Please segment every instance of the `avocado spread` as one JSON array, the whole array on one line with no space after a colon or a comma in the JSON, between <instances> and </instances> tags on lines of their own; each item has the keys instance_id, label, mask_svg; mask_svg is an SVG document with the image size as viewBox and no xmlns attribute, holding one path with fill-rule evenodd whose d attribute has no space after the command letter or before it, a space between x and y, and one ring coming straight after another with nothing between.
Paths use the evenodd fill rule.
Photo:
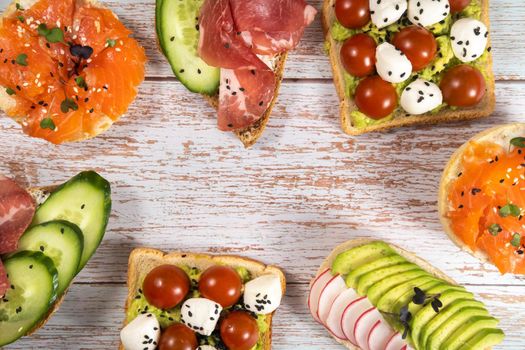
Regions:
<instances>
[{"instance_id":1,"label":"avocado spread","mask_svg":"<svg viewBox=\"0 0 525 350\"><path fill-rule=\"evenodd\" d=\"M166 328L173 324L181 321L180 306L167 310L162 310L150 305L143 294L142 289L139 288L135 297L127 311L126 320L128 324L140 314L150 313L156 316L162 329ZM191 281L191 289L188 298L196 298L201 297L198 288L198 282L202 273L203 272L193 267L183 266L178 266L187 273ZM250 350L262 350L264 345L264 334L268 331L269 327L266 315L257 315L256 319L260 334L258 343ZM197 335L200 345L208 345L217 346L222 343L217 331L208 337ZM245 268L241 267L234 268L241 278L243 285L252 279L249 271ZM230 309L242 309L242 304L239 303Z\"/></svg>"},{"instance_id":2,"label":"avocado spread","mask_svg":"<svg viewBox=\"0 0 525 350\"><path fill-rule=\"evenodd\" d=\"M466 17L480 20L481 16L481 0L473 0L463 11L458 14L450 14L444 20L426 29L434 34L438 48L436 57L432 63L422 70L412 74L410 78L399 84L394 84L399 98L405 87L418 78L421 78L439 84L445 70L462 63L454 56L449 35L452 24L457 19ZM365 33L369 35L379 44L390 40L394 34L403 28L412 25L405 14L399 21L379 30L371 21L361 29L349 29L344 27L336 20L331 27L330 32L333 39L338 42L343 42L350 37L358 33ZM383 123L392 120L396 111L391 115L379 120L372 119L361 112L356 110L351 113L352 124L357 128L362 128ZM344 71L345 92L349 97L353 96L361 79L351 75ZM487 81L488 79L487 72L483 67L488 58L487 50L482 56L473 62L467 63L479 69L484 76ZM448 107L445 103L430 112L433 114L437 113L441 110ZM398 111L402 107L398 107Z\"/></svg>"}]
</instances>

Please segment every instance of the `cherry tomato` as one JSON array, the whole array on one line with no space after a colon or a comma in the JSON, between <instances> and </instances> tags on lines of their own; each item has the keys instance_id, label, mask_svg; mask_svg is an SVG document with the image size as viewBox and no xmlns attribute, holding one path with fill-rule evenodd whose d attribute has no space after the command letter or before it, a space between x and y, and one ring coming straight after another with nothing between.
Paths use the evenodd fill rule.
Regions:
<instances>
[{"instance_id":1,"label":"cherry tomato","mask_svg":"<svg viewBox=\"0 0 525 350\"><path fill-rule=\"evenodd\" d=\"M449 0L449 3L451 8L451 12L454 13L460 12L464 10L470 3L471 0Z\"/></svg>"},{"instance_id":2,"label":"cherry tomato","mask_svg":"<svg viewBox=\"0 0 525 350\"><path fill-rule=\"evenodd\" d=\"M370 21L370 17L369 0L337 0L335 4L335 10L336 16L338 20L344 27L349 28L355 29L360 28L364 26Z\"/></svg>"},{"instance_id":3,"label":"cherry tomato","mask_svg":"<svg viewBox=\"0 0 525 350\"><path fill-rule=\"evenodd\" d=\"M451 106L464 107L469 107L477 104L484 98L486 91L486 84L483 76L480 71L473 67L468 65L458 65L448 70L445 74L440 84L441 89L443 94L444 102Z\"/></svg>"},{"instance_id":4,"label":"cherry tomato","mask_svg":"<svg viewBox=\"0 0 525 350\"><path fill-rule=\"evenodd\" d=\"M194 332L186 326L182 324L173 324L162 332L159 342L159 350L194 350L198 347L198 343L197 338Z\"/></svg>"},{"instance_id":5,"label":"cherry tomato","mask_svg":"<svg viewBox=\"0 0 525 350\"><path fill-rule=\"evenodd\" d=\"M146 277L143 284L143 293L148 302L154 306L161 309L169 309L174 307L181 303L188 293L190 289L190 280L187 274L181 269L173 265L162 265L153 269Z\"/></svg>"},{"instance_id":6,"label":"cherry tomato","mask_svg":"<svg viewBox=\"0 0 525 350\"><path fill-rule=\"evenodd\" d=\"M411 62L413 67L413 71L418 71L424 68L434 60L437 52L437 43L432 33L423 27L412 25L402 29L397 33L395 35L392 42L394 46L403 52Z\"/></svg>"},{"instance_id":7,"label":"cherry tomato","mask_svg":"<svg viewBox=\"0 0 525 350\"><path fill-rule=\"evenodd\" d=\"M247 313L242 311L234 311L225 316L220 325L220 331L221 339L229 350L248 350L255 346L259 338L259 331L257 323L255 319Z\"/></svg>"},{"instance_id":8,"label":"cherry tomato","mask_svg":"<svg viewBox=\"0 0 525 350\"><path fill-rule=\"evenodd\" d=\"M371 76L362 80L357 87L355 93L355 102L360 111L362 112L372 119L380 119L385 117L392 113L397 106L397 94L393 85L385 81L378 76Z\"/></svg>"},{"instance_id":9,"label":"cherry tomato","mask_svg":"<svg viewBox=\"0 0 525 350\"><path fill-rule=\"evenodd\" d=\"M233 268L225 266L213 266L204 271L199 281L199 292L206 298L215 301L225 308L232 306L237 303L241 295L242 283L240 276Z\"/></svg>"},{"instance_id":10,"label":"cherry tomato","mask_svg":"<svg viewBox=\"0 0 525 350\"><path fill-rule=\"evenodd\" d=\"M376 59L375 60L376 48L376 44L373 38L366 34L361 33L352 36L345 41L340 51L340 55L342 63L347 72L352 75L358 77L363 77L371 74L374 72Z\"/></svg>"}]
</instances>

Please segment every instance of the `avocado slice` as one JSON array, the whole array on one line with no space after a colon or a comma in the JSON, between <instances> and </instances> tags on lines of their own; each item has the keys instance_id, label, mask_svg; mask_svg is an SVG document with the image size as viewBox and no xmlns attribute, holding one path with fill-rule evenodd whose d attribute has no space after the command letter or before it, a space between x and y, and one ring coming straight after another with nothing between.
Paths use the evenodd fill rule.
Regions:
<instances>
[{"instance_id":1,"label":"avocado slice","mask_svg":"<svg viewBox=\"0 0 525 350\"><path fill-rule=\"evenodd\" d=\"M475 316L489 316L488 312L484 307L483 303L470 299L460 299L452 303L447 307L442 309L439 314L426 325L421 331L419 338L416 342L420 345L421 348L438 349L445 340L459 327L467 320Z\"/></svg>"},{"instance_id":2,"label":"avocado slice","mask_svg":"<svg viewBox=\"0 0 525 350\"><path fill-rule=\"evenodd\" d=\"M483 315L487 315L489 314L482 302L470 299L459 299L444 308L422 329L418 339L413 340L417 343L424 349L430 336L438 329L447 323L448 323L450 318L455 317L456 313L471 312L477 309Z\"/></svg>"},{"instance_id":3,"label":"avocado slice","mask_svg":"<svg viewBox=\"0 0 525 350\"><path fill-rule=\"evenodd\" d=\"M448 350L457 350L468 340L473 337L481 331L485 329L495 329L500 321L490 316L474 316L468 320L452 334L442 346L444 348Z\"/></svg>"},{"instance_id":4,"label":"avocado slice","mask_svg":"<svg viewBox=\"0 0 525 350\"><path fill-rule=\"evenodd\" d=\"M461 286L457 286L451 285L447 283L443 283L429 289L425 291L427 295L432 295L441 294L445 292L453 291L466 292L465 288ZM416 315L423 307L423 305L418 305L410 302L409 307L409 311L412 315ZM406 302L405 304L400 306L400 308L405 305L407 305Z\"/></svg>"},{"instance_id":5,"label":"avocado slice","mask_svg":"<svg viewBox=\"0 0 525 350\"><path fill-rule=\"evenodd\" d=\"M403 296L409 294L410 298L414 295L414 288L417 287L419 288L429 282L438 281L435 277L431 276L426 272L413 279L401 283L401 284L392 287L382 294L377 301L377 308L382 311L391 312L395 302ZM369 288L369 295L372 294L372 290L373 290L377 284Z\"/></svg>"},{"instance_id":6,"label":"avocado slice","mask_svg":"<svg viewBox=\"0 0 525 350\"><path fill-rule=\"evenodd\" d=\"M404 263L396 265L375 270L368 273L364 275L358 280L357 287L357 291L359 295L365 295L369 296L367 293L368 289L373 285L389 276L396 275L397 278L401 273L414 270L422 271L416 264L410 263ZM403 278L400 282L405 280Z\"/></svg>"},{"instance_id":7,"label":"avocado slice","mask_svg":"<svg viewBox=\"0 0 525 350\"><path fill-rule=\"evenodd\" d=\"M390 299L383 302L383 305L388 302L391 302L401 295L406 289L401 288L401 291L396 291L396 288L401 285L420 277L423 276L432 277L425 271L420 269L412 270L391 275L379 281L370 287L367 292L367 295L372 304L376 306L381 310L384 309L379 308L378 301L385 296L388 292L393 290L393 299Z\"/></svg>"},{"instance_id":8,"label":"avocado slice","mask_svg":"<svg viewBox=\"0 0 525 350\"><path fill-rule=\"evenodd\" d=\"M413 317L410 326L412 339L419 339L419 335L422 330L437 314L433 309L431 304L427 304L421 308L418 312L412 315ZM456 300L461 299L474 299L473 294L466 291L448 290L443 292L439 298L443 305L443 309Z\"/></svg>"},{"instance_id":9,"label":"avocado slice","mask_svg":"<svg viewBox=\"0 0 525 350\"><path fill-rule=\"evenodd\" d=\"M470 339L458 349L460 350L472 350L487 349L502 342L505 336L504 332L499 329L484 329Z\"/></svg>"},{"instance_id":10,"label":"avocado slice","mask_svg":"<svg viewBox=\"0 0 525 350\"><path fill-rule=\"evenodd\" d=\"M396 300L384 311L391 312L398 314L403 306L408 305L411 301L414 295L414 291L410 290L401 296ZM446 282L438 279L432 279L418 287L426 293L430 289L440 285L442 285Z\"/></svg>"},{"instance_id":11,"label":"avocado slice","mask_svg":"<svg viewBox=\"0 0 525 350\"><path fill-rule=\"evenodd\" d=\"M394 254L395 252L387 243L380 241L375 241L367 244L355 247L339 254L334 261L332 265L332 270L333 274L347 275L351 271L359 267L360 266L383 257Z\"/></svg>"},{"instance_id":12,"label":"avocado slice","mask_svg":"<svg viewBox=\"0 0 525 350\"><path fill-rule=\"evenodd\" d=\"M397 254L393 253L393 255L385 256L373 261L363 265L351 271L347 276L345 280L347 287L356 289L358 280L361 276L367 273L377 269L391 266L407 262L405 258Z\"/></svg>"}]
</instances>

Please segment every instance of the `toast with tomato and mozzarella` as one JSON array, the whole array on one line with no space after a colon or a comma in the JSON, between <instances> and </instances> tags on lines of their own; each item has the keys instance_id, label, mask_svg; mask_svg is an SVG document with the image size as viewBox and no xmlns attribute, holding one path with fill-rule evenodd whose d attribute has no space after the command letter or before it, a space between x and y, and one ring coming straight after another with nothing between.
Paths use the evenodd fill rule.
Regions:
<instances>
[{"instance_id":1,"label":"toast with tomato and mozzarella","mask_svg":"<svg viewBox=\"0 0 525 350\"><path fill-rule=\"evenodd\" d=\"M189 349L209 350L229 348L241 348L263 350L271 350L272 316L280 304L286 288L286 282L283 272L277 267L239 256L201 254L176 252L168 254L158 250L146 248L137 248L130 254L128 270L128 295L126 303L126 318L121 334L120 349L125 350L145 349L152 350L172 342L183 344Z\"/></svg>"},{"instance_id":2,"label":"toast with tomato and mozzarella","mask_svg":"<svg viewBox=\"0 0 525 350\"><path fill-rule=\"evenodd\" d=\"M443 173L439 193L438 204L441 222L447 234L460 248L467 251L483 261L493 263L501 273L525 274L525 230L522 223L523 214L525 209L525 199L523 195L525 180L523 173L525 150L525 123L516 123L492 128L475 136L459 148L452 156Z\"/></svg>"},{"instance_id":3,"label":"toast with tomato and mozzarella","mask_svg":"<svg viewBox=\"0 0 525 350\"><path fill-rule=\"evenodd\" d=\"M340 117L343 131L353 136L374 131L381 131L404 126L480 118L492 114L495 105L494 84L489 29L489 0L460 0L388 0L384 1L352 0L325 0L323 8L323 26L325 33L325 42L332 66L334 81L340 101Z\"/></svg>"},{"instance_id":4,"label":"toast with tomato and mozzarella","mask_svg":"<svg viewBox=\"0 0 525 350\"><path fill-rule=\"evenodd\" d=\"M217 111L219 130L234 132L246 147L252 146L261 136L267 124L273 107L276 101L283 75L287 53L298 45L306 27L312 23L317 11L303 0L286 1L282 0L208 0L190 1L156 0L156 25L158 41L162 51L167 58L178 80L191 91L202 94Z\"/></svg>"},{"instance_id":5,"label":"toast with tomato and mozzarella","mask_svg":"<svg viewBox=\"0 0 525 350\"><path fill-rule=\"evenodd\" d=\"M45 325L63 301L75 277L84 267L95 252L104 236L111 208L110 184L94 171L87 171L77 175L62 185L25 189L6 177L0 175L0 312L3 316L0 320L0 347L12 343L24 336L30 335Z\"/></svg>"},{"instance_id":6,"label":"toast with tomato and mozzarella","mask_svg":"<svg viewBox=\"0 0 525 350\"><path fill-rule=\"evenodd\" d=\"M310 285L308 305L313 318L325 327L335 340L349 349L385 350L414 349L418 350L437 349L489 349L502 341L505 335L498 327L499 321L490 315L483 303L477 300L474 295L422 259L399 247L385 242L366 239L357 239L342 244L335 248L322 264Z\"/></svg>"}]
</instances>

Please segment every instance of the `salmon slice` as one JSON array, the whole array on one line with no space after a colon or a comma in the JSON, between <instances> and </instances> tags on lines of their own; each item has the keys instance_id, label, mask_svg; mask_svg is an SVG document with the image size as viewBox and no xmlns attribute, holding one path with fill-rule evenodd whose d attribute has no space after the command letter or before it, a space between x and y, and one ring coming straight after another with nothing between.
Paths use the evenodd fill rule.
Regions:
<instances>
[{"instance_id":1,"label":"salmon slice","mask_svg":"<svg viewBox=\"0 0 525 350\"><path fill-rule=\"evenodd\" d=\"M448 213L454 233L474 251L483 251L502 273L525 274L525 153L525 149L517 148L510 150L494 143L482 142L484 143L471 142L464 153L462 160L462 172L451 185L448 195L448 199L452 209Z\"/></svg>"},{"instance_id":2,"label":"salmon slice","mask_svg":"<svg viewBox=\"0 0 525 350\"><path fill-rule=\"evenodd\" d=\"M0 95L10 102L2 104L7 114L22 125L25 133L31 136L44 139L56 144L78 141L96 136L107 129L125 113L137 94L138 87L144 79L146 58L144 50L130 35L131 31L124 26L110 10L98 7L87 0L39 0L30 8L26 9L12 5L9 15L3 17L0 29L0 84L6 92L0 90ZM51 30L56 36L48 35Z\"/></svg>"}]
</instances>

